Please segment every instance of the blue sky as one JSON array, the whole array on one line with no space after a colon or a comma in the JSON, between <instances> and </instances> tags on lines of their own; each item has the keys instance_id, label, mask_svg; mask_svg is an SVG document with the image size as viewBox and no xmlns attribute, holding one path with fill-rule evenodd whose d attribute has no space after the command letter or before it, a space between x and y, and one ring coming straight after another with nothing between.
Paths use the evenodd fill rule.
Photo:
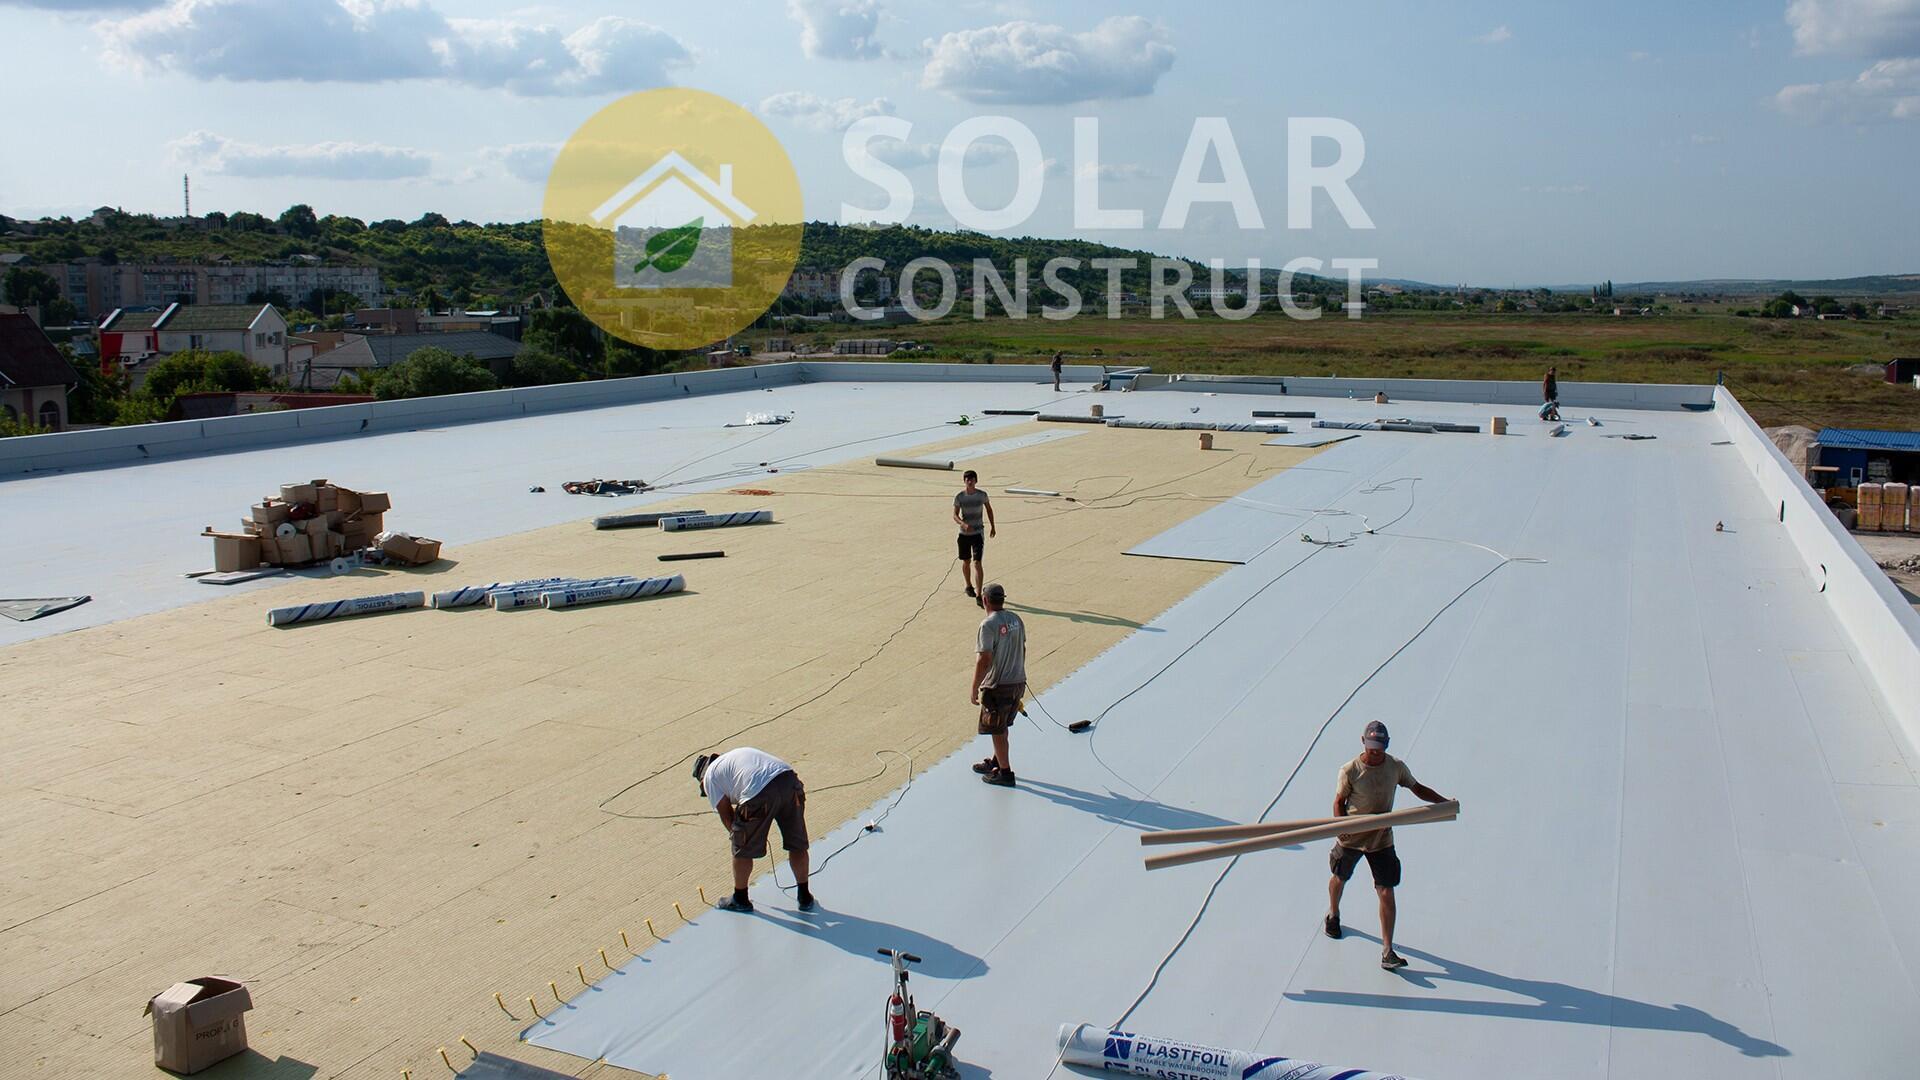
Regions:
<instances>
[{"instance_id":1,"label":"blue sky","mask_svg":"<svg viewBox=\"0 0 1920 1080\"><path fill-rule=\"evenodd\" d=\"M275 212L294 202L370 219L438 211L458 219L536 218L550 148L619 93L661 85L696 86L760 112L796 160L813 218L884 201L841 160L841 129L862 115L898 116L914 126L891 160L922 160L957 122L985 113L1009 115L1033 129L1049 164L1039 209L1016 233L1085 236L1203 259L1375 258L1378 276L1493 285L1711 277L1834 276L1920 269L1920 0L1770 0L1687 4L1219 2L1176 12L1085 3L1017 4L947 0L761 0L716 4L363 0L0 0L0 40L13 100L8 153L0 161L0 213L83 213L99 204L177 214L181 172L193 174L195 208ZM1311 229L1285 229L1287 119L1341 117L1365 135L1366 160L1351 184L1376 228L1349 230L1322 197ZM1267 227L1242 230L1223 207L1202 208L1180 229L1154 229L1196 116L1226 117ZM1072 210L1074 117L1100 118L1102 205L1145 209L1148 229L1131 233L1076 230ZM1003 203L1015 188L1016 166L993 142L968 167L969 192L980 205ZM913 221L945 226L931 164L902 165L918 196Z\"/></svg>"}]
</instances>

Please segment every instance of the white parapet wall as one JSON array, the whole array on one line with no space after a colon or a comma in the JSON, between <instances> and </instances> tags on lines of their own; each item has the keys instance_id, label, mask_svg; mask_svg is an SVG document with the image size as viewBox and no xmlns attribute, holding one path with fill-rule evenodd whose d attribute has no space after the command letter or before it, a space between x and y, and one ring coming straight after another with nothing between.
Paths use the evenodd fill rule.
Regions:
<instances>
[{"instance_id":1,"label":"white parapet wall","mask_svg":"<svg viewBox=\"0 0 1920 1080\"><path fill-rule=\"evenodd\" d=\"M1902 595L1728 390L1719 386L1714 390L1715 410L1735 448L1779 518L1813 580L1869 668L1896 723L1903 729L1911 749L1920 752L1920 617Z\"/></svg>"},{"instance_id":2,"label":"white parapet wall","mask_svg":"<svg viewBox=\"0 0 1920 1080\"><path fill-rule=\"evenodd\" d=\"M1390 401L1439 401L1538 408L1542 403L1542 386L1535 381L1442 379L1392 379L1184 374L1141 374L1131 380L1131 389L1142 391L1160 389L1270 395L1282 394L1306 397L1370 399L1377 393L1386 393ZM1675 384L1634 384L1562 381L1558 385L1561 405L1580 408L1689 409L1704 411L1713 407L1712 387Z\"/></svg>"}]
</instances>

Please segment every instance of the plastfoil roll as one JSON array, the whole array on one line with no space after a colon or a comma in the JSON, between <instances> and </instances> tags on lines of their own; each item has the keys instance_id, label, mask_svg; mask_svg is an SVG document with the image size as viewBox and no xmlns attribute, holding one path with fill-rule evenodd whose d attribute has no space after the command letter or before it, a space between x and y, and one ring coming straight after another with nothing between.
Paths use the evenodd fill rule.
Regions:
<instances>
[{"instance_id":1,"label":"plastfoil roll","mask_svg":"<svg viewBox=\"0 0 1920 1080\"><path fill-rule=\"evenodd\" d=\"M1340 1068L1309 1061L1212 1047L1080 1024L1061 1026L1056 1041L1064 1063L1113 1073L1184 1080L1389 1080L1409 1080L1399 1075Z\"/></svg>"},{"instance_id":2,"label":"plastfoil roll","mask_svg":"<svg viewBox=\"0 0 1920 1080\"><path fill-rule=\"evenodd\" d=\"M540 593L542 603L549 608L562 608L609 601L646 597L681 591L685 586L684 578L678 574L665 578L653 578L609 584L560 588Z\"/></svg>"},{"instance_id":3,"label":"plastfoil roll","mask_svg":"<svg viewBox=\"0 0 1920 1080\"><path fill-rule=\"evenodd\" d=\"M283 626L343 617L423 607L426 597L425 592L401 592L271 609L266 615L269 626Z\"/></svg>"},{"instance_id":4,"label":"plastfoil roll","mask_svg":"<svg viewBox=\"0 0 1920 1080\"><path fill-rule=\"evenodd\" d=\"M583 587L625 583L642 579L629 575L620 575L601 578L583 579L564 579L558 582L517 586L496 590L487 595L487 603L496 610L506 611L543 606L541 594L558 586Z\"/></svg>"},{"instance_id":5,"label":"plastfoil roll","mask_svg":"<svg viewBox=\"0 0 1920 1080\"><path fill-rule=\"evenodd\" d=\"M609 529L633 527L654 527L662 517L685 516L705 514L704 509L691 508L663 511L653 511L599 516L593 519L593 524L596 529Z\"/></svg>"},{"instance_id":6,"label":"plastfoil roll","mask_svg":"<svg viewBox=\"0 0 1920 1080\"><path fill-rule=\"evenodd\" d=\"M560 576L507 582L497 582L482 586L471 586L433 593L431 606L437 609L449 609L484 604L490 594L496 591L569 582L577 579Z\"/></svg>"},{"instance_id":7,"label":"plastfoil roll","mask_svg":"<svg viewBox=\"0 0 1920 1080\"><path fill-rule=\"evenodd\" d=\"M887 457L876 457L875 466L924 469L944 471L952 470L954 463L950 460L930 460Z\"/></svg>"},{"instance_id":8,"label":"plastfoil roll","mask_svg":"<svg viewBox=\"0 0 1920 1080\"><path fill-rule=\"evenodd\" d=\"M664 518L659 522L659 528L666 531L678 531L692 529L726 527L771 522L773 518L771 510L762 509L724 514L689 515Z\"/></svg>"}]
</instances>

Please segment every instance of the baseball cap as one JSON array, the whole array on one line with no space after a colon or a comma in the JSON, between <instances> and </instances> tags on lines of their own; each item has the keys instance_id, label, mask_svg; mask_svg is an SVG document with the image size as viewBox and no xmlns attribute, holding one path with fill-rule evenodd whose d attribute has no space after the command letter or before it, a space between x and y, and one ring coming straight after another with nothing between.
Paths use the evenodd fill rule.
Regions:
<instances>
[{"instance_id":1,"label":"baseball cap","mask_svg":"<svg viewBox=\"0 0 1920 1080\"><path fill-rule=\"evenodd\" d=\"M1362 741L1365 748L1386 750L1390 738L1388 729L1384 723L1376 720L1368 723L1363 732Z\"/></svg>"},{"instance_id":2,"label":"baseball cap","mask_svg":"<svg viewBox=\"0 0 1920 1080\"><path fill-rule=\"evenodd\" d=\"M710 765L719 755L708 753L701 753L695 760L692 773L703 795L705 794L704 779L704 773Z\"/></svg>"},{"instance_id":3,"label":"baseball cap","mask_svg":"<svg viewBox=\"0 0 1920 1080\"><path fill-rule=\"evenodd\" d=\"M1003 586L997 582L987 584L982 591L983 597L996 603L1003 603L1005 599L1005 591Z\"/></svg>"}]
</instances>

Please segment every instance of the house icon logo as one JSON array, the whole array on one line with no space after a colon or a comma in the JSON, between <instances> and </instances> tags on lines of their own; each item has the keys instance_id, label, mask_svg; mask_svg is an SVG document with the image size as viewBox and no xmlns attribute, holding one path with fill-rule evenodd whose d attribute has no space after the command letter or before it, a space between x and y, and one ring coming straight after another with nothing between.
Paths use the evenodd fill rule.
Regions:
<instances>
[{"instance_id":1,"label":"house icon logo","mask_svg":"<svg viewBox=\"0 0 1920 1080\"><path fill-rule=\"evenodd\" d=\"M614 233L613 278L614 287L649 289L674 288L725 289L733 285L733 231L753 221L756 213L733 193L733 164L719 164L716 176L701 170L676 151L669 151L593 210L595 224Z\"/></svg>"},{"instance_id":2,"label":"house icon logo","mask_svg":"<svg viewBox=\"0 0 1920 1080\"><path fill-rule=\"evenodd\" d=\"M608 334L651 349L672 352L708 350L750 326L777 303L798 262L805 229L805 199L791 159L777 137L748 108L727 99L684 86L625 94L594 113L561 144L546 183L539 240L564 298Z\"/></svg>"}]
</instances>

